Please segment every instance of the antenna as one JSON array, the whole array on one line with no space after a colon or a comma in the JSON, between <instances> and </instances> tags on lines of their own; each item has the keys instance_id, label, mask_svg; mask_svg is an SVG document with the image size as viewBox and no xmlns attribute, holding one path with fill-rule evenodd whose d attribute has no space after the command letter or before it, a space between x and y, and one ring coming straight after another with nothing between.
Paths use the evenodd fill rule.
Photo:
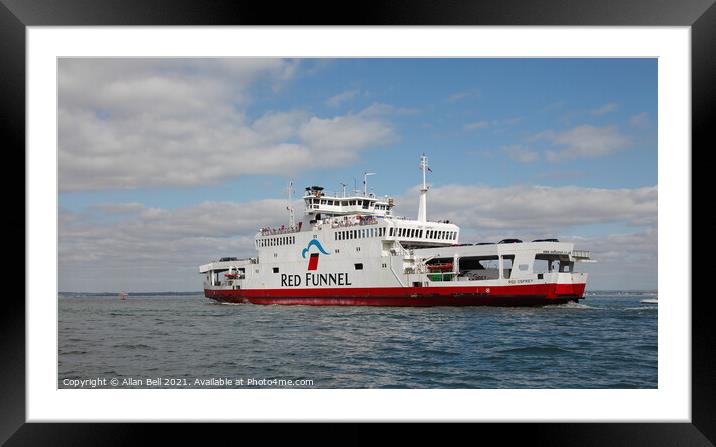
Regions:
<instances>
[{"instance_id":1,"label":"antenna","mask_svg":"<svg viewBox=\"0 0 716 447\"><path fill-rule=\"evenodd\" d=\"M371 175L375 175L375 173L364 172L364 182L363 180L364 185L364 196L368 197L367 196L367 177Z\"/></svg>"},{"instance_id":2,"label":"antenna","mask_svg":"<svg viewBox=\"0 0 716 447\"><path fill-rule=\"evenodd\" d=\"M423 190L427 190L426 181L426 170L428 170L429 169L427 163L427 156L423 153L421 157L420 166L420 167L422 171L423 180L423 184L422 188Z\"/></svg>"},{"instance_id":3,"label":"antenna","mask_svg":"<svg viewBox=\"0 0 716 447\"><path fill-rule=\"evenodd\" d=\"M428 166L427 160L427 156L423 153L420 159L420 164L419 166L422 171L422 178L423 182L422 187L420 190L418 213L417 221L421 222L427 222L427 192L428 190L426 182L426 170L431 170Z\"/></svg>"},{"instance_id":4,"label":"antenna","mask_svg":"<svg viewBox=\"0 0 716 447\"><path fill-rule=\"evenodd\" d=\"M342 185L343 193L343 198L347 197L346 196L346 188L347 184L341 182L340 184Z\"/></svg>"},{"instance_id":5,"label":"antenna","mask_svg":"<svg viewBox=\"0 0 716 447\"><path fill-rule=\"evenodd\" d=\"M289 212L289 227L294 227L295 223L294 209L292 205L293 185L293 181L289 181L288 192L288 204L287 209Z\"/></svg>"}]
</instances>

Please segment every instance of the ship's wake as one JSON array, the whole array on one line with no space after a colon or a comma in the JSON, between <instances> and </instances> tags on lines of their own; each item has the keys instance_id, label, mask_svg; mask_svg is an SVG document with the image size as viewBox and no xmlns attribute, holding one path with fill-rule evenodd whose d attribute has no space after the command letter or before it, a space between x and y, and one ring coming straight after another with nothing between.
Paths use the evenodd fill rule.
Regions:
<instances>
[{"instance_id":1,"label":"ship's wake","mask_svg":"<svg viewBox=\"0 0 716 447\"><path fill-rule=\"evenodd\" d=\"M563 304L549 305L543 306L543 308L552 309L584 309L584 310L588 309L592 310L593 309L602 309L602 308L590 306L585 304L574 302L569 302Z\"/></svg>"}]
</instances>

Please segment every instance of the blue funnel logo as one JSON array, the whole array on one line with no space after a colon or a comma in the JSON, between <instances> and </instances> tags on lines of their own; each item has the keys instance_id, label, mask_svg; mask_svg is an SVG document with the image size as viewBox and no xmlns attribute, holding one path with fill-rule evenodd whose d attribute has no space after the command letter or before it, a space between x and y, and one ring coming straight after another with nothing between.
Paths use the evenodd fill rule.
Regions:
<instances>
[{"instance_id":1,"label":"blue funnel logo","mask_svg":"<svg viewBox=\"0 0 716 447\"><path fill-rule=\"evenodd\" d=\"M320 243L317 239L312 239L308 244L302 251L302 257L305 258L311 246L315 246L320 252L326 255L329 255L329 253L325 251L321 244Z\"/></svg>"}]
</instances>

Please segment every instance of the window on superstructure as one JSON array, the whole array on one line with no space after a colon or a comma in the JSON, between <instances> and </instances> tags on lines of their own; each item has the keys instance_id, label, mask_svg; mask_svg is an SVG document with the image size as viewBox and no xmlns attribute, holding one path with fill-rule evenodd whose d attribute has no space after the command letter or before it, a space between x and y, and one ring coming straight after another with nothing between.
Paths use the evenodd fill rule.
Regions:
<instances>
[{"instance_id":1,"label":"window on superstructure","mask_svg":"<svg viewBox=\"0 0 716 447\"><path fill-rule=\"evenodd\" d=\"M273 273L279 273L279 268L277 267L273 267Z\"/></svg>"},{"instance_id":2,"label":"window on superstructure","mask_svg":"<svg viewBox=\"0 0 716 447\"><path fill-rule=\"evenodd\" d=\"M513 255L505 255L500 258L502 258L502 262L503 278L508 279L511 277L515 256Z\"/></svg>"},{"instance_id":3,"label":"window on superstructure","mask_svg":"<svg viewBox=\"0 0 716 447\"><path fill-rule=\"evenodd\" d=\"M394 229L392 226L389 231L389 235L390 237L394 236Z\"/></svg>"},{"instance_id":4,"label":"window on superstructure","mask_svg":"<svg viewBox=\"0 0 716 447\"><path fill-rule=\"evenodd\" d=\"M355 265L354 263L355 270L363 270L363 264L361 263L356 263Z\"/></svg>"}]
</instances>

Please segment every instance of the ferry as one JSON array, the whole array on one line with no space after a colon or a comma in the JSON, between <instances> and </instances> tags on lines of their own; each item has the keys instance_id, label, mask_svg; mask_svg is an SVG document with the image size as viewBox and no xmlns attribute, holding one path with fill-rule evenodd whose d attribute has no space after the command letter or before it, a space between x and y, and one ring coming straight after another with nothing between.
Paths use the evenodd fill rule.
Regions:
<instances>
[{"instance_id":1,"label":"ferry","mask_svg":"<svg viewBox=\"0 0 716 447\"><path fill-rule=\"evenodd\" d=\"M575 265L582 261L590 262L590 252L575 249L573 243L550 239L528 241L505 239L496 242L460 243L460 226L448 221L431 221L427 219L427 197L426 170L430 171L427 158L424 154L420 160L422 178L417 219L394 216L395 201L389 196L380 197L368 192L367 179L372 173L364 173L364 191L345 192L328 194L321 186L307 186L303 195L304 211L302 219L296 223L289 185L289 223L276 228L262 228L255 236L256 256L248 258L225 257L198 267L204 278L204 296L219 302L261 304L371 306L519 306L561 304L583 299L588 274L575 271Z\"/></svg>"}]
</instances>

